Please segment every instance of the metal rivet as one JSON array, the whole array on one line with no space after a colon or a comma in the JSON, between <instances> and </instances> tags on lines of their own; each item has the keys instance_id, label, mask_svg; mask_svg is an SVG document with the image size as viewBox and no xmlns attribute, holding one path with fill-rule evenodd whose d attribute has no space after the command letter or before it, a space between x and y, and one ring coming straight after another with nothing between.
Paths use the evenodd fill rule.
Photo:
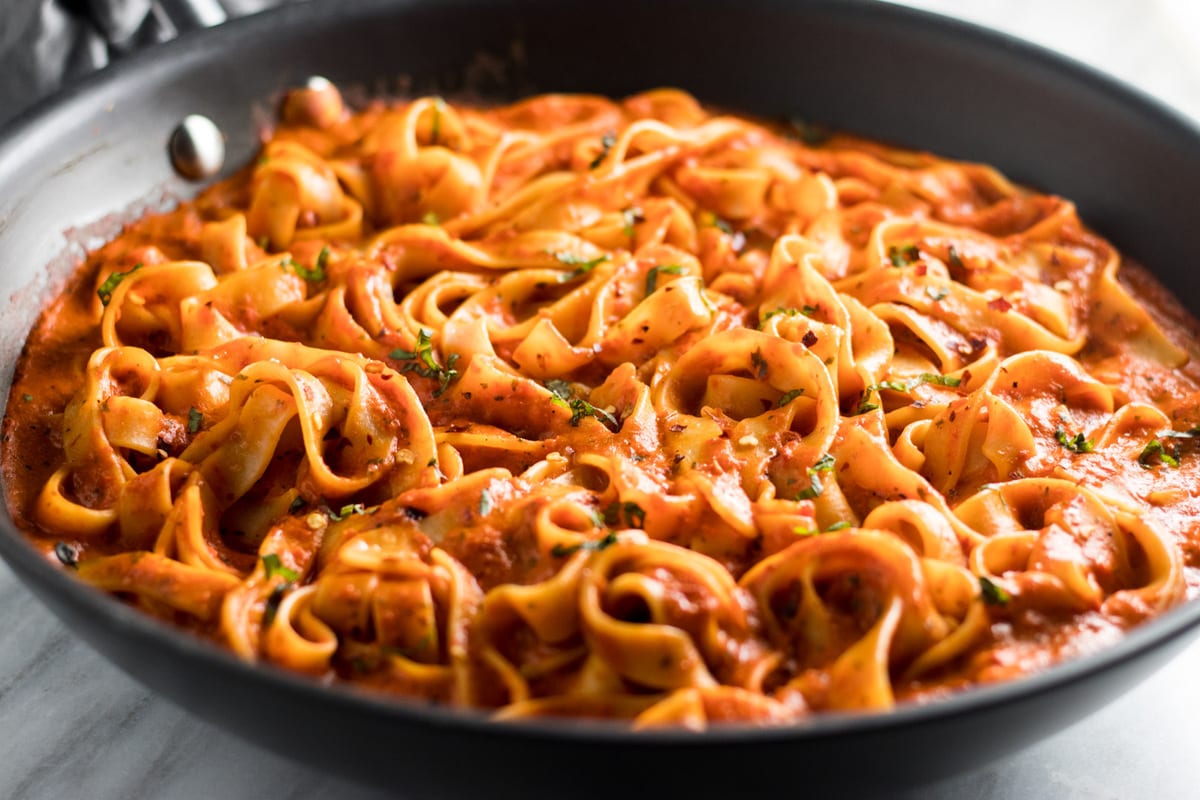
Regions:
<instances>
[{"instance_id":1,"label":"metal rivet","mask_svg":"<svg viewBox=\"0 0 1200 800\"><path fill-rule=\"evenodd\" d=\"M225 156L225 142L223 134L213 121L202 115L192 114L184 118L171 134L168 147L171 161L176 171L182 176L191 180L201 180L216 175L223 167Z\"/></svg>"}]
</instances>

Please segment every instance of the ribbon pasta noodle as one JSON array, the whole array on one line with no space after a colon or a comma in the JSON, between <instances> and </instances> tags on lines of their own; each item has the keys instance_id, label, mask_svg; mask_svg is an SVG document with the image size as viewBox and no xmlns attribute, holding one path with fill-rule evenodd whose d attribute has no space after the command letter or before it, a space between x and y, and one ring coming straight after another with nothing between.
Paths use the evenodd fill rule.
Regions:
<instances>
[{"instance_id":1,"label":"ribbon pasta noodle","mask_svg":"<svg viewBox=\"0 0 1200 800\"><path fill-rule=\"evenodd\" d=\"M85 582L228 648L239 657L378 692L485 710L500 719L577 715L623 719L633 727L781 724L824 712L880 710L1035 671L1098 646L1200 591L1200 401L1194 328L1149 278L1080 222L1070 201L1015 186L993 169L835 135L708 111L680 90L655 90L623 100L552 95L487 109L426 98L348 111L333 86L293 90L258 161L171 212L141 219L94 253L43 314L20 361L5 420L3 467L10 508L33 542Z\"/></svg>"}]
</instances>

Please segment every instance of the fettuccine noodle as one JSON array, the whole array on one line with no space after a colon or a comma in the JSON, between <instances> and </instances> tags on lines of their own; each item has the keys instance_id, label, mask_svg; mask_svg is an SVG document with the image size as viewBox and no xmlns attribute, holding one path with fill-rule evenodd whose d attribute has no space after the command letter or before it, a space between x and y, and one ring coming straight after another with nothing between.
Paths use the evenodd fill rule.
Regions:
<instances>
[{"instance_id":1,"label":"fettuccine noodle","mask_svg":"<svg viewBox=\"0 0 1200 800\"><path fill-rule=\"evenodd\" d=\"M679 90L655 90L618 102L590 96L538 96L508 107L478 108L425 98L348 112L334 87L294 90L257 162L170 213L143 218L89 257L69 288L45 310L19 366L5 421L4 475L13 516L45 552L87 583L226 646L239 657L379 692L486 710L503 720L560 715L626 719L634 727L778 724L825 711L878 710L1024 674L1109 643L1127 629L1200 592L1200 407L1192 331L1111 246L1081 224L1070 201L1017 187L991 168L709 111Z\"/></svg>"}]
</instances>

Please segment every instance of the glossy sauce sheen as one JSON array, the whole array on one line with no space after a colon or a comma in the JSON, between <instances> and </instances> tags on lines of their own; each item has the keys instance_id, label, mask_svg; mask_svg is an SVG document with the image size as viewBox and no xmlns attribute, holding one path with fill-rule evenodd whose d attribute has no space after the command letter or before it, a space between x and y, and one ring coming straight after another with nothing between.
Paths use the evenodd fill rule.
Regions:
<instances>
[{"instance_id":1,"label":"glossy sauce sheen","mask_svg":"<svg viewBox=\"0 0 1200 800\"><path fill-rule=\"evenodd\" d=\"M684 93L664 89L623 100L546 95L494 110L451 105L432 97L349 113L332 86L293 91L258 162L171 213L143 218L94 254L37 323L18 368L4 425L3 467L10 509L36 545L85 581L252 659L378 691L488 710L501 718L572 714L624 718L636 727L785 722L828 710L884 709L979 683L1013 678L1111 642L1125 630L1200 592L1200 438L1194 324L1153 281L1080 223L1070 202L1016 187L988 167L706 111Z\"/></svg>"}]
</instances>

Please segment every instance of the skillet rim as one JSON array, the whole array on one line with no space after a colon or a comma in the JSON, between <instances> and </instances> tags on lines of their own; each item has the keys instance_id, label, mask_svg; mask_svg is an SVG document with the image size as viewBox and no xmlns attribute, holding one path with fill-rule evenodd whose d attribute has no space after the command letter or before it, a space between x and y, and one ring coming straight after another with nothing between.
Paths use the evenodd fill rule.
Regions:
<instances>
[{"instance_id":1,"label":"skillet rim","mask_svg":"<svg viewBox=\"0 0 1200 800\"><path fill-rule=\"evenodd\" d=\"M75 636L83 639L111 663L111 655L92 644L92 634L64 621L56 606L40 596L45 591L107 625L106 637L142 639L192 667L216 670L250 684L282 687L315 703L405 723L461 730L478 734L605 744L636 744L641 747L686 745L690 748L786 740L831 739L890 730L898 731L975 714L1020 700L1034 700L1139 659L1200 628L1200 598L1190 600L1123 634L1114 645L1055 664L1041 672L996 684L977 685L928 702L902 704L889 711L854 714L824 712L797 723L775 727L715 726L702 733L673 729L631 732L627 725L569 718L493 721L481 712L425 704L411 699L367 694L340 684L325 684L268 664L242 662L226 649L158 620L82 583L41 555L14 525L5 500L0 517L0 553L16 574ZM261 31L283 27L310 27L329 18L391 16L434 4L425 0L366 0L351 4L296 3L184 34L177 39L136 52L23 111L0 128L0 188L19 165L22 150L41 148L34 134L58 118L102 105L108 93L128 97L127 80L159 70L149 80L157 84L205 59L209 47L228 52ZM1200 128L1194 120L1137 87L1059 53L999 31L937 13L875 0L801 0L801 4L835 15L863 15L920 27L927 33L992 51L1008 60L1021 61L1056 70L1152 127L1171 135L1200 156ZM503 0L447 0L438 6L503 5ZM789 0L762 0L760 6L795 7ZM550 4L549 0L527 0L526 8ZM174 695L156 690L155 694L177 703ZM1095 711L1113 698L1090 704ZM238 729L222 724L225 732L239 733ZM140 683L141 676L121 667Z\"/></svg>"}]
</instances>

